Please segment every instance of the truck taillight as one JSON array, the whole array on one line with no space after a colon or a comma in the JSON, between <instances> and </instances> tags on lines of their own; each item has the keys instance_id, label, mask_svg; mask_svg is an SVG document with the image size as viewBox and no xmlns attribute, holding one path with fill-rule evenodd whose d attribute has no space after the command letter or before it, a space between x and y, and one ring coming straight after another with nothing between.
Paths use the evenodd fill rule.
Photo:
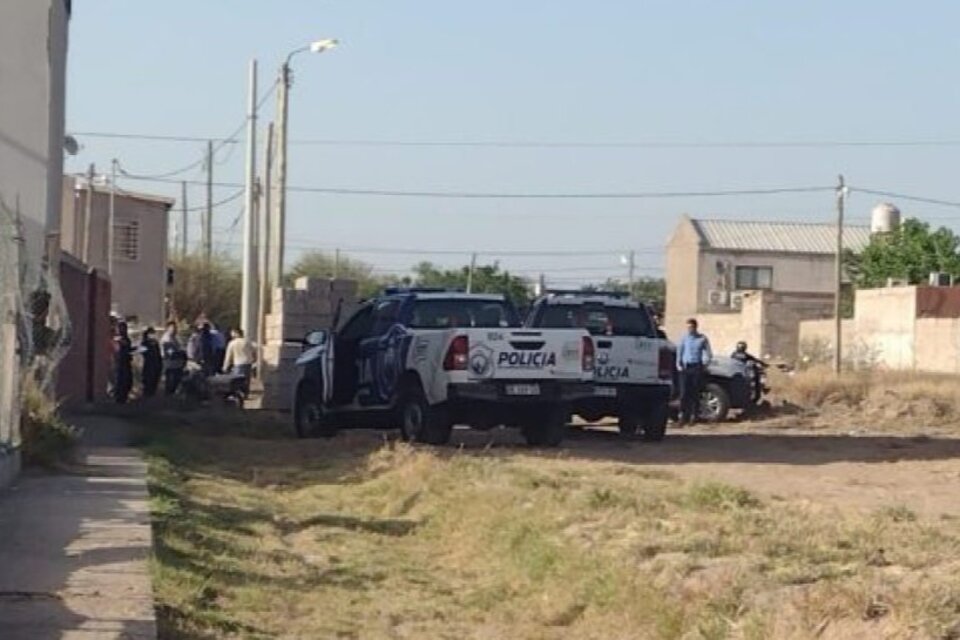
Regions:
<instances>
[{"instance_id":1,"label":"truck taillight","mask_svg":"<svg viewBox=\"0 0 960 640\"><path fill-rule=\"evenodd\" d=\"M582 371L593 371L595 366L595 347L592 338L585 336L582 339Z\"/></svg>"},{"instance_id":2,"label":"truck taillight","mask_svg":"<svg viewBox=\"0 0 960 640\"><path fill-rule=\"evenodd\" d=\"M675 352L667 347L661 347L659 351L658 368L658 375L660 379L666 380L670 380L673 378L675 357Z\"/></svg>"},{"instance_id":3,"label":"truck taillight","mask_svg":"<svg viewBox=\"0 0 960 640\"><path fill-rule=\"evenodd\" d=\"M443 364L444 370L450 371L457 370L466 370L468 365L469 353L469 338L465 335L455 336L450 345L446 353Z\"/></svg>"}]
</instances>

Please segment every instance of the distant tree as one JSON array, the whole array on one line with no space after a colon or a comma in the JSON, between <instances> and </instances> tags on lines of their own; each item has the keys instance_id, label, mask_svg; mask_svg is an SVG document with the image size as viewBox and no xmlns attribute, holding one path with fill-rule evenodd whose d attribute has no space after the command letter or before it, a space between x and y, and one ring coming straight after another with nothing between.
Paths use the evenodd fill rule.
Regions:
<instances>
[{"instance_id":1,"label":"distant tree","mask_svg":"<svg viewBox=\"0 0 960 640\"><path fill-rule=\"evenodd\" d=\"M634 281L631 294L634 298L650 304L657 309L663 309L665 300L666 281L662 278L643 277ZM630 289L629 283L615 278L609 278L600 285L587 285L582 289L594 291L601 290L607 291L626 292Z\"/></svg>"},{"instance_id":2,"label":"distant tree","mask_svg":"<svg viewBox=\"0 0 960 640\"><path fill-rule=\"evenodd\" d=\"M241 289L241 272L239 262L227 253L213 254L208 268L201 254L191 254L184 257L173 258L170 264L173 271L173 283L170 300L171 313L181 321L192 323L201 315L205 316L220 328L239 327Z\"/></svg>"},{"instance_id":3,"label":"distant tree","mask_svg":"<svg viewBox=\"0 0 960 640\"><path fill-rule=\"evenodd\" d=\"M911 284L925 283L931 272L944 272L960 278L960 237L944 226L932 231L928 224L912 218L906 220L893 232L886 234L875 234L866 248L858 254L848 251L845 255L845 266L854 284L859 288L883 287L889 278L902 279Z\"/></svg>"},{"instance_id":4,"label":"distant tree","mask_svg":"<svg viewBox=\"0 0 960 640\"><path fill-rule=\"evenodd\" d=\"M290 269L286 277L286 283L289 287L296 278L304 276L319 278L331 278L337 275L342 278L357 280L359 287L359 294L362 299L374 295L382 289L387 281L374 275L374 267L366 262L340 255L339 261L335 256L325 252L314 250L303 253Z\"/></svg>"},{"instance_id":5,"label":"distant tree","mask_svg":"<svg viewBox=\"0 0 960 640\"><path fill-rule=\"evenodd\" d=\"M503 293L519 306L525 306L531 300L531 286L528 280L501 269L499 262L488 265L478 265L474 271L472 291L479 293ZM429 262L421 262L413 268L412 284L417 286L459 288L466 289L470 270L469 266L453 269L443 269Z\"/></svg>"}]
</instances>

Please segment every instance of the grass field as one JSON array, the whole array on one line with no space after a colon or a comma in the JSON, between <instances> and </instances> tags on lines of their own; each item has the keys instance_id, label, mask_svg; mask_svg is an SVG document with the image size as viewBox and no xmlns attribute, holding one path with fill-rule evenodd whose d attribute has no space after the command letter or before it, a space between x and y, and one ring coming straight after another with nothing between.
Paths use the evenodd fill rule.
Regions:
<instances>
[{"instance_id":1,"label":"grass field","mask_svg":"<svg viewBox=\"0 0 960 640\"><path fill-rule=\"evenodd\" d=\"M282 637L299 638L565 638L960 638L960 531L952 518L919 515L902 503L865 511L754 493L725 483L687 479L658 467L576 458L565 453L514 448L413 448L369 432L342 434L333 440L298 442L253 418L230 430L197 421L186 428L170 417L147 446L155 521L156 554L154 574L162 638Z\"/></svg>"}]
</instances>

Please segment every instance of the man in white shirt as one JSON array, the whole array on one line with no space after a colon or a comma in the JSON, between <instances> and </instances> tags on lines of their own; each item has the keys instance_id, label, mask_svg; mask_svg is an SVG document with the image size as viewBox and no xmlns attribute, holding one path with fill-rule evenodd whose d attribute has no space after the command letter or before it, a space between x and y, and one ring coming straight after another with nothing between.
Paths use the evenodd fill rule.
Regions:
<instances>
[{"instance_id":1,"label":"man in white shirt","mask_svg":"<svg viewBox=\"0 0 960 640\"><path fill-rule=\"evenodd\" d=\"M230 373L240 374L244 376L246 380L250 379L252 367L256 358L256 351L252 343L244 337L244 332L240 329L232 329L231 334L232 338L227 347L224 361L223 370Z\"/></svg>"}]
</instances>

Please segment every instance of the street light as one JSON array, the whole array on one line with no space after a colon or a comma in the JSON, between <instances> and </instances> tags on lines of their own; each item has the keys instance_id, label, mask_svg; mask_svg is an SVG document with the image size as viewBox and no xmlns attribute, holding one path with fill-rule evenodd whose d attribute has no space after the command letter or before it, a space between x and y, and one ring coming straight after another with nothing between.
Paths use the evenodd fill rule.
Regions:
<instances>
[{"instance_id":1,"label":"street light","mask_svg":"<svg viewBox=\"0 0 960 640\"><path fill-rule=\"evenodd\" d=\"M287 144L288 134L289 90L292 84L291 61L298 54L308 52L319 54L336 48L339 44L338 40L329 38L317 40L305 46L295 49L289 53L280 69L278 101L278 123L277 127L278 141L277 147L276 214L270 228L269 257L269 270L268 279L270 290L282 284L284 255L287 173Z\"/></svg>"}]
</instances>

